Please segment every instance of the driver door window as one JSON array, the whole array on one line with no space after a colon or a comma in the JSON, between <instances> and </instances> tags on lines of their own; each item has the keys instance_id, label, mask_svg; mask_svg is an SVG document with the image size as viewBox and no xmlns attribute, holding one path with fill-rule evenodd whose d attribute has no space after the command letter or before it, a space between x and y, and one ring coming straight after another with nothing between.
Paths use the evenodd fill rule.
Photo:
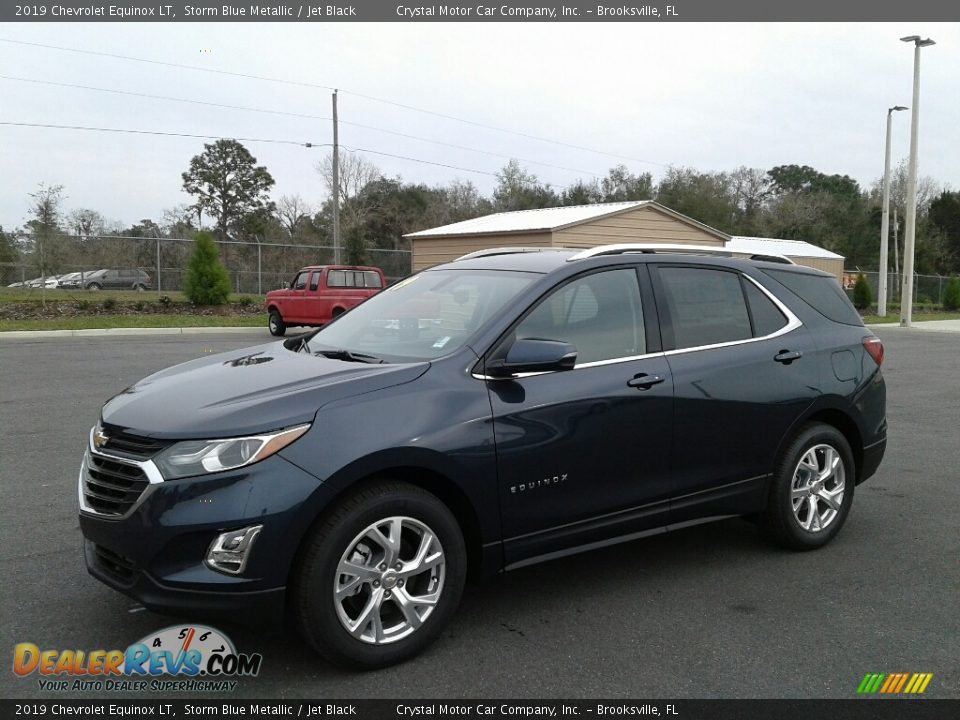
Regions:
<instances>
[{"instance_id":1,"label":"driver door window","mask_svg":"<svg viewBox=\"0 0 960 720\"><path fill-rule=\"evenodd\" d=\"M636 272L632 267L589 274L558 288L524 319L516 330L516 339L533 338L562 341L572 344L577 350L577 365L646 354L645 332L639 287Z\"/></svg>"}]
</instances>

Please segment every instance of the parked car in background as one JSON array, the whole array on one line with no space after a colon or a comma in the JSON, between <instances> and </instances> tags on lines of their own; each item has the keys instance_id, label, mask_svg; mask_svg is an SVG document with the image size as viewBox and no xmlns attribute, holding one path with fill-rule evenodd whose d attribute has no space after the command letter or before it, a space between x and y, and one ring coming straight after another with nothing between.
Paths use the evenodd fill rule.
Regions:
<instances>
[{"instance_id":1,"label":"parked car in background","mask_svg":"<svg viewBox=\"0 0 960 720\"><path fill-rule=\"evenodd\" d=\"M109 399L90 434L78 479L80 521L89 573L150 609L189 617L202 612L259 623L258 612L291 613L309 644L334 663L361 668L379 667L410 657L441 635L456 610L469 569L479 577L712 520L745 515L785 548L807 552L824 546L840 532L851 510L856 487L878 471L887 440L883 348L830 274L797 265L723 257L716 248L689 246L678 252L651 245L610 245L582 251L489 250L409 276L313 334L203 357L157 373ZM798 559L785 582L806 582L812 566L828 599L843 571L835 553ZM579 578L559 564L550 572L569 575L572 596L549 601L579 604L581 587L603 588L600 570ZM661 562L655 547L639 545L621 556L640 567ZM314 274L352 273L355 284L368 269L307 268L296 277L308 289ZM730 601L752 569L731 564ZM671 602L670 574L662 571L656 590ZM615 628L622 617L594 618Z\"/></svg>"},{"instance_id":2,"label":"parked car in background","mask_svg":"<svg viewBox=\"0 0 960 720\"><path fill-rule=\"evenodd\" d=\"M79 288L82 275L89 277L90 273L72 272L58 278L57 283L57 287L64 289L72 289Z\"/></svg>"},{"instance_id":3,"label":"parked car in background","mask_svg":"<svg viewBox=\"0 0 960 720\"><path fill-rule=\"evenodd\" d=\"M362 266L311 266L301 269L293 279L288 288L272 291L267 294L265 304L269 315L268 326L272 335L283 336L288 326L321 326L380 291L385 285L383 273L379 268Z\"/></svg>"},{"instance_id":4,"label":"parked car in background","mask_svg":"<svg viewBox=\"0 0 960 720\"><path fill-rule=\"evenodd\" d=\"M22 282L19 286L33 288L40 288L45 286L48 289L53 289L57 287L57 275L51 275L44 278L36 278Z\"/></svg>"},{"instance_id":5,"label":"parked car in background","mask_svg":"<svg viewBox=\"0 0 960 720\"><path fill-rule=\"evenodd\" d=\"M145 291L152 289L152 279L146 271L138 269L108 269L94 272L84 277L83 288L89 290L116 289Z\"/></svg>"}]
</instances>

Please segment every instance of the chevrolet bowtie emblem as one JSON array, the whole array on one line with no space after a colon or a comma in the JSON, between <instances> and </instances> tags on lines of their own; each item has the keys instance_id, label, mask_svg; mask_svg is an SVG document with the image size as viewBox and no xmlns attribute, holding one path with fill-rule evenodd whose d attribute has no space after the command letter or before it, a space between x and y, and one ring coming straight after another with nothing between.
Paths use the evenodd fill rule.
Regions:
<instances>
[{"instance_id":1,"label":"chevrolet bowtie emblem","mask_svg":"<svg viewBox=\"0 0 960 720\"><path fill-rule=\"evenodd\" d=\"M96 448L102 448L106 444L108 440L108 436L98 429L94 434L93 441Z\"/></svg>"}]
</instances>

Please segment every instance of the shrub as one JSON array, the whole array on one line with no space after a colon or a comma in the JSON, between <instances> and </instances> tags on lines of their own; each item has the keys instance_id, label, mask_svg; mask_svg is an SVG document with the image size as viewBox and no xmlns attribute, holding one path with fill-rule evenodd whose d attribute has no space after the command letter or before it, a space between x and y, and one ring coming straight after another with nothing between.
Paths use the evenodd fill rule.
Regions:
<instances>
[{"instance_id":1,"label":"shrub","mask_svg":"<svg viewBox=\"0 0 960 720\"><path fill-rule=\"evenodd\" d=\"M949 280L944 291L943 300L943 305L944 309L954 311L960 309L960 277L955 276Z\"/></svg>"},{"instance_id":2,"label":"shrub","mask_svg":"<svg viewBox=\"0 0 960 720\"><path fill-rule=\"evenodd\" d=\"M238 299L238 303L241 307L245 308L250 307L253 303L253 299L248 296L244 296Z\"/></svg>"},{"instance_id":3,"label":"shrub","mask_svg":"<svg viewBox=\"0 0 960 720\"><path fill-rule=\"evenodd\" d=\"M169 307L172 303L172 299L166 295L160 296L157 301L158 303L165 308Z\"/></svg>"},{"instance_id":4,"label":"shrub","mask_svg":"<svg viewBox=\"0 0 960 720\"><path fill-rule=\"evenodd\" d=\"M138 312L142 312L145 308L146 307L146 303L142 301L137 301L134 305L134 309Z\"/></svg>"},{"instance_id":5,"label":"shrub","mask_svg":"<svg viewBox=\"0 0 960 720\"><path fill-rule=\"evenodd\" d=\"M217 249L211 234L204 232L197 232L194 237L194 247L185 273L183 290L187 299L195 305L217 305L226 302L230 291L229 277L226 270L220 262Z\"/></svg>"},{"instance_id":6,"label":"shrub","mask_svg":"<svg viewBox=\"0 0 960 720\"><path fill-rule=\"evenodd\" d=\"M102 303L102 308L106 311L110 311L115 309L117 303L116 299L107 297Z\"/></svg>"},{"instance_id":7,"label":"shrub","mask_svg":"<svg viewBox=\"0 0 960 720\"><path fill-rule=\"evenodd\" d=\"M74 306L77 310L83 312L87 312L91 310L91 301L84 299L80 299L74 302Z\"/></svg>"},{"instance_id":8,"label":"shrub","mask_svg":"<svg viewBox=\"0 0 960 720\"><path fill-rule=\"evenodd\" d=\"M857 309L862 310L869 308L873 301L872 291L865 276L861 272L858 276L854 286L853 299L853 303Z\"/></svg>"}]
</instances>

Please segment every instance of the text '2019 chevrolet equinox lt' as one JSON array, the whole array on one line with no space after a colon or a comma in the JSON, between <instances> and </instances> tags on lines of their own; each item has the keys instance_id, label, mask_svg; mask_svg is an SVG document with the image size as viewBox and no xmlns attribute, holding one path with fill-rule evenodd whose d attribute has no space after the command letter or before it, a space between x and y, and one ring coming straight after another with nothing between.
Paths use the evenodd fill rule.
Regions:
<instances>
[{"instance_id":1,"label":"text '2019 chevrolet equinox lt'","mask_svg":"<svg viewBox=\"0 0 960 720\"><path fill-rule=\"evenodd\" d=\"M739 260L708 250L611 245L584 251L488 250L412 275L310 334L194 360L147 377L109 400L91 433L79 477L80 520L89 572L156 611L193 616L218 612L232 618L292 613L309 644L335 664L373 668L408 658L437 638L456 610L468 572L481 577L582 550L730 516L752 516L775 541L796 551L818 548L836 536L850 512L855 486L876 472L886 445L883 345L866 328L833 276L781 260Z\"/></svg>"}]
</instances>

